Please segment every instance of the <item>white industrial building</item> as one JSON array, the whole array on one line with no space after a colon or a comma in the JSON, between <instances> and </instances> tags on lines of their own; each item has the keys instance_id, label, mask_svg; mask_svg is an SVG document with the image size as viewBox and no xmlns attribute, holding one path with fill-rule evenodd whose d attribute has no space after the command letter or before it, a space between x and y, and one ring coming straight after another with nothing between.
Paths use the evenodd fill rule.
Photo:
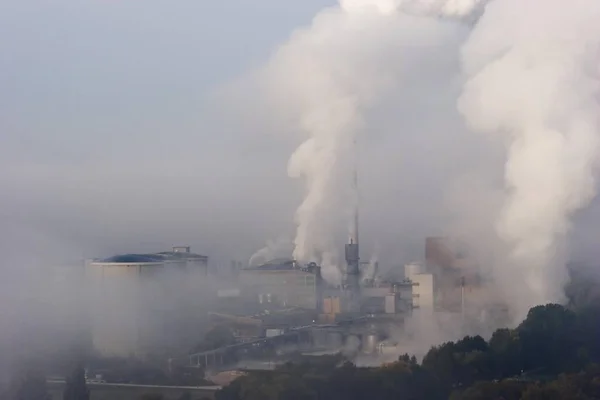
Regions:
<instances>
[{"instance_id":1,"label":"white industrial building","mask_svg":"<svg viewBox=\"0 0 600 400\"><path fill-rule=\"evenodd\" d=\"M424 272L422 265L418 263L410 263L405 266L405 278L412 282L412 288L413 308L417 309L421 312L434 312L434 278L432 274Z\"/></svg>"},{"instance_id":2,"label":"white industrial building","mask_svg":"<svg viewBox=\"0 0 600 400\"><path fill-rule=\"evenodd\" d=\"M188 247L172 249L174 251L152 254L126 254L99 260L87 260L85 269L88 287L88 303L91 327L92 342L95 350L105 356L125 357L132 356L142 356L169 344L169 331L173 328L169 322L173 314L173 308L177 306L171 295L176 288L171 286L181 278L185 279L191 275L206 275L208 261L207 257L191 253Z\"/></svg>"}]
</instances>

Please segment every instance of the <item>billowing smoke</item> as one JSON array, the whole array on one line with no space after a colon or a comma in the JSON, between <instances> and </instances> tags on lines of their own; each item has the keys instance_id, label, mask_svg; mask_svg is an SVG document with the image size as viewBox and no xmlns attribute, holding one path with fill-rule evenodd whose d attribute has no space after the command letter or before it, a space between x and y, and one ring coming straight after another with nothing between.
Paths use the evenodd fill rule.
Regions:
<instances>
[{"instance_id":1,"label":"billowing smoke","mask_svg":"<svg viewBox=\"0 0 600 400\"><path fill-rule=\"evenodd\" d=\"M248 265L253 266L258 266L266 263L275 259L282 258L289 258L293 250L292 243L288 240L281 238L277 240L269 240L264 247L256 252L251 256L249 260Z\"/></svg>"},{"instance_id":2,"label":"billowing smoke","mask_svg":"<svg viewBox=\"0 0 600 400\"><path fill-rule=\"evenodd\" d=\"M367 112L398 80L407 63L403 56L407 48L421 47L430 49L440 45L447 33L436 20L426 20L416 14L463 16L473 9L477 1L460 2L373 0L340 0L339 6L324 10L315 17L310 27L296 32L289 41L276 52L262 73L272 99L276 99L274 108L291 115L291 130L300 131L304 138L289 160L288 171L290 177L302 179L305 184L305 197L296 212L295 219L297 226L294 242L293 257L301 262L318 261L324 268L324 273L329 276L337 269L342 238L351 230L355 197L352 187L352 173L355 160L354 145L359 135L366 134L365 123Z\"/></svg>"},{"instance_id":3,"label":"billowing smoke","mask_svg":"<svg viewBox=\"0 0 600 400\"><path fill-rule=\"evenodd\" d=\"M406 13L425 16L456 17L461 18L468 17L473 14L484 1L482 0L340 0L340 3L344 9L361 12L369 9L375 8L384 13L393 13L399 10Z\"/></svg>"},{"instance_id":4,"label":"billowing smoke","mask_svg":"<svg viewBox=\"0 0 600 400\"><path fill-rule=\"evenodd\" d=\"M599 154L599 128L598 98L600 63L600 3L594 0L578 0L567 2L559 0L495 0L488 5L463 48L464 71L468 79L459 103L459 109L473 130L499 135L507 149L505 172L505 202L496 227L499 236L511 247L506 265L498 266L498 279L505 278L504 286L511 289L514 306L520 306L523 311L534 304L562 300L562 289L566 279L564 241L570 228L570 218L574 212L588 204L595 194L594 172Z\"/></svg>"},{"instance_id":5,"label":"billowing smoke","mask_svg":"<svg viewBox=\"0 0 600 400\"><path fill-rule=\"evenodd\" d=\"M319 261L329 272L338 265L338 248L335 234L343 231L352 214L352 145L363 126L363 112L383 88L388 77L381 68L385 46L389 42L393 19L388 13L394 9L389 2L373 2L376 7L363 10L356 5L342 2L341 7L327 10L318 15L309 29L296 33L289 42L278 51L268 67L269 73L282 79L276 79L275 85L299 103L298 125L308 138L296 149L289 161L288 172L291 177L304 179L306 187L305 198L296 213L297 230L295 236L293 257L301 261Z\"/></svg>"},{"instance_id":6,"label":"billowing smoke","mask_svg":"<svg viewBox=\"0 0 600 400\"><path fill-rule=\"evenodd\" d=\"M451 203L434 218L432 212L421 214L415 226L424 226L425 235L436 231L467 237L481 258L481 269L496 280L484 291L491 304L506 302L518 313L537 303L561 300L565 278L565 249L571 214L585 206L595 194L593 170L597 159L596 110L598 29L595 24L599 6L589 0L577 0L568 6L556 0L550 2L505 0L402 0L340 0L338 5L319 12L309 27L294 33L289 41L277 50L259 76L260 89L268 91L269 112L285 121L285 130L301 135L298 145L288 163L288 174L306 184L303 201L297 210L293 257L301 261L320 261L326 275L340 264L339 254L353 218L354 198L352 176L355 155L354 142L369 144L379 128L398 139L421 136L426 138L419 147L410 141L396 149L399 158L422 151L422 157L435 161L446 149L439 148L435 154L422 147L443 141L441 131L458 116L455 105L471 130L497 134L498 140L487 141L483 146L493 157L482 157L478 147L482 138L465 131L464 126L450 128L448 136L456 137L456 147L465 148L464 159L477 160L455 169L447 162L438 186L458 187ZM392 133L398 123L372 119L373 109L393 109L389 98L409 97L426 92L431 81L436 90L426 97L452 97L451 103L433 113L421 102L413 119L439 121L428 130L408 124ZM419 51L429 55L455 51L463 37L468 37L462 49L463 73L448 59L443 70L432 68L432 58L420 57ZM401 198L385 212L416 213L424 204L398 204ZM401 163L386 164L399 178L388 177L389 186L403 185ZM424 180L432 172L423 167L413 174ZM462 93L450 94L456 77ZM361 175L361 182L379 178ZM454 224L442 220L447 217L459 220ZM380 206L386 198L372 198ZM495 178L504 169L504 181Z\"/></svg>"},{"instance_id":7,"label":"billowing smoke","mask_svg":"<svg viewBox=\"0 0 600 400\"><path fill-rule=\"evenodd\" d=\"M372 281L377 277L378 271L378 246L374 246L376 247L371 255L368 263L362 272L362 280L367 282Z\"/></svg>"}]
</instances>

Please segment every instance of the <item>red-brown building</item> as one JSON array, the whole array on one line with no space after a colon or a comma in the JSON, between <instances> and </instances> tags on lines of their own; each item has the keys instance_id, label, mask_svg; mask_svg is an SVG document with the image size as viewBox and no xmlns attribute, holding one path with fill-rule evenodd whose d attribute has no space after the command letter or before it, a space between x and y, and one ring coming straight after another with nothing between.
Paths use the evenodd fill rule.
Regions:
<instances>
[{"instance_id":1,"label":"red-brown building","mask_svg":"<svg viewBox=\"0 0 600 400\"><path fill-rule=\"evenodd\" d=\"M477 260L470 256L469 247L464 243L455 239L444 237L427 237L425 245L425 257L427 269L435 276L435 307L440 310L461 312L463 296L480 287L481 281Z\"/></svg>"}]
</instances>

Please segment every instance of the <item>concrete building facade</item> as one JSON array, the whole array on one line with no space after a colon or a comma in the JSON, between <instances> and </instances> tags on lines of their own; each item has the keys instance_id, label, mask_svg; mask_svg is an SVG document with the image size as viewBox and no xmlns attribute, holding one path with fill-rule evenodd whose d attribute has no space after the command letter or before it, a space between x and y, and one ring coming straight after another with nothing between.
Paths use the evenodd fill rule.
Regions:
<instances>
[{"instance_id":1,"label":"concrete building facade","mask_svg":"<svg viewBox=\"0 0 600 400\"><path fill-rule=\"evenodd\" d=\"M433 274L425 273L425 270L421 264L417 263L410 263L405 266L405 278L411 282L412 293L411 294L413 307L425 311L429 311L433 312L435 304L435 295L434 278Z\"/></svg>"},{"instance_id":2,"label":"concrete building facade","mask_svg":"<svg viewBox=\"0 0 600 400\"><path fill-rule=\"evenodd\" d=\"M252 302L257 301L260 307L266 309L270 308L293 307L316 310L321 304L323 282L320 269L316 264L302 266L292 260L275 260L269 263L256 267L245 268L240 271L239 280L242 290L242 296Z\"/></svg>"}]
</instances>

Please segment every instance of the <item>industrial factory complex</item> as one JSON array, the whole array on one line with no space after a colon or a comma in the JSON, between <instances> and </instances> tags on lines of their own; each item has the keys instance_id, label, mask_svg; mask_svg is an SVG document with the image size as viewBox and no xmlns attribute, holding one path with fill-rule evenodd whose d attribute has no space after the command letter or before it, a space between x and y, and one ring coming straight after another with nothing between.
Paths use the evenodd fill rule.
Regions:
<instances>
[{"instance_id":1,"label":"industrial factory complex","mask_svg":"<svg viewBox=\"0 0 600 400\"><path fill-rule=\"evenodd\" d=\"M484 290L485 280L481 275L476 261L470 257L466 247L448 238L426 238L423 260L380 273L378 264L360 263L358 242L351 238L345 248L346 264L341 285L331 285L322 278L320 266L315 263L303 264L291 259L277 259L262 265L234 268L235 276L223 284L208 271L208 257L192 253L190 247L176 247L169 251L151 254L130 254L86 262L86 274L89 286L91 333L94 348L100 355L124 357L161 357L188 367L200 367L206 370L223 370L239 364L271 360L285 360L290 354L341 351L358 356L371 357L387 352L403 352L401 346L391 339L391 332L401 332L406 323L417 314L432 315L437 312L464 314L466 305L476 301L477 293ZM220 347L195 346L204 336L200 328L220 327L232 333L236 341ZM196 288L194 282L209 282Z\"/></svg>"}]
</instances>

